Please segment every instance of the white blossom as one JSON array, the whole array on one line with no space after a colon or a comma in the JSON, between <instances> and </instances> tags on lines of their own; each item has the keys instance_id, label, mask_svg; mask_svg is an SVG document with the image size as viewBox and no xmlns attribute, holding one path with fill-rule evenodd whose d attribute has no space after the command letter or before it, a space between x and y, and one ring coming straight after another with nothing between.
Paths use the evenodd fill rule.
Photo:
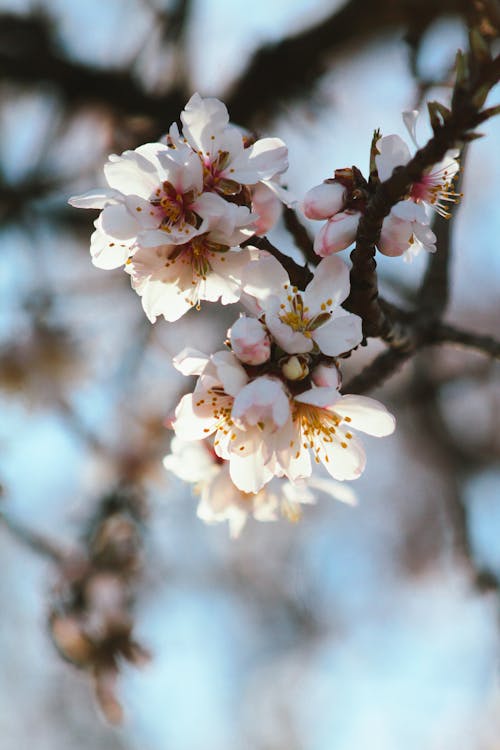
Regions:
<instances>
[{"instance_id":1,"label":"white blossom","mask_svg":"<svg viewBox=\"0 0 500 750\"><path fill-rule=\"evenodd\" d=\"M359 211L348 209L332 216L322 227L315 238L314 245L314 251L321 257L326 257L334 253L339 252L345 249L355 241L358 226L361 215Z\"/></svg>"},{"instance_id":2,"label":"white blossom","mask_svg":"<svg viewBox=\"0 0 500 750\"><path fill-rule=\"evenodd\" d=\"M292 285L286 271L274 257L268 255L247 267L244 277L244 292L256 298L264 314L267 327L278 344L286 353L297 354L318 350L329 356L336 356L353 348L362 340L361 318L344 310L341 305L349 293L349 273L347 267L340 258L333 257L323 260L315 269L313 279L303 292Z\"/></svg>"},{"instance_id":3,"label":"white blossom","mask_svg":"<svg viewBox=\"0 0 500 750\"><path fill-rule=\"evenodd\" d=\"M133 289L141 296L143 307L150 321L154 322L158 316L163 315L167 321L176 321L190 309L198 306L202 300L215 301L220 300L223 305L237 302L241 295L241 283L243 270L258 253L247 248L242 249L237 246L246 236L246 228L253 218L247 208L228 203L228 208L216 220L212 218L210 231L195 236L185 244L165 244L158 247L145 247L138 249L125 268L131 276Z\"/></svg>"}]
</instances>

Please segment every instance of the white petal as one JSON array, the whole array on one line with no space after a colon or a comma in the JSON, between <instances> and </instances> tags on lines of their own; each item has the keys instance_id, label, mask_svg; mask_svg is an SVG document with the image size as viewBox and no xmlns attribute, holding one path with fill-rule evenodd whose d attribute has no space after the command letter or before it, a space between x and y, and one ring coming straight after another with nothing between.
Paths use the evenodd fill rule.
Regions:
<instances>
[{"instance_id":1,"label":"white petal","mask_svg":"<svg viewBox=\"0 0 500 750\"><path fill-rule=\"evenodd\" d=\"M313 489L320 491L343 503L353 506L357 505L358 502L356 493L347 485L337 481L319 478L312 476L308 481L308 486Z\"/></svg>"},{"instance_id":2,"label":"white petal","mask_svg":"<svg viewBox=\"0 0 500 750\"><path fill-rule=\"evenodd\" d=\"M268 482L272 479L273 473L265 466L260 451L241 458L233 454L230 461L230 476L236 487L242 491L248 493L256 493Z\"/></svg>"},{"instance_id":3,"label":"white petal","mask_svg":"<svg viewBox=\"0 0 500 750\"><path fill-rule=\"evenodd\" d=\"M228 351L220 351L211 356L211 360L216 368L217 374L226 394L236 396L243 387L248 381L248 377L245 370L234 355Z\"/></svg>"},{"instance_id":4,"label":"white petal","mask_svg":"<svg viewBox=\"0 0 500 750\"><path fill-rule=\"evenodd\" d=\"M302 394L295 396L295 401L308 404L322 408L329 408L334 406L336 411L336 405L339 401L341 397L338 391L335 387L330 387L324 386L322 387L316 387L302 393Z\"/></svg>"},{"instance_id":5,"label":"white petal","mask_svg":"<svg viewBox=\"0 0 500 750\"><path fill-rule=\"evenodd\" d=\"M184 135L195 150L210 151L212 147L212 135L216 136L228 126L229 118L226 106L216 98L203 98L196 92L190 99L181 115Z\"/></svg>"},{"instance_id":6,"label":"white petal","mask_svg":"<svg viewBox=\"0 0 500 750\"><path fill-rule=\"evenodd\" d=\"M156 170L153 164L144 157L132 151L128 151L120 156L112 155L109 161L104 167L104 172L109 185L125 195L131 194L138 195L143 198L148 199L153 192L158 186L159 182L159 178Z\"/></svg>"},{"instance_id":7,"label":"white petal","mask_svg":"<svg viewBox=\"0 0 500 750\"><path fill-rule=\"evenodd\" d=\"M280 294L285 285L289 285L290 281L287 273L281 264L272 255L267 255L251 263L247 266L243 275L243 290L248 294L262 301L266 300L269 296Z\"/></svg>"},{"instance_id":8,"label":"white petal","mask_svg":"<svg viewBox=\"0 0 500 750\"><path fill-rule=\"evenodd\" d=\"M303 296L306 306L308 306L312 316L326 310L320 306L326 303L326 308L330 310L340 305L347 297L350 291L349 270L346 264L341 258L334 256L330 256L322 260L316 268L314 272L314 278L307 286Z\"/></svg>"},{"instance_id":9,"label":"white petal","mask_svg":"<svg viewBox=\"0 0 500 750\"><path fill-rule=\"evenodd\" d=\"M129 240L136 237L140 227L136 219L129 212L123 203L115 205L109 205L104 208L100 216L100 224L103 232L116 239L121 240Z\"/></svg>"},{"instance_id":10,"label":"white petal","mask_svg":"<svg viewBox=\"0 0 500 750\"><path fill-rule=\"evenodd\" d=\"M97 189L91 190L79 195L73 196L68 199L68 203L74 207L88 209L100 209L109 204L120 202L123 198L122 194L118 190L103 188L99 188Z\"/></svg>"},{"instance_id":11,"label":"white petal","mask_svg":"<svg viewBox=\"0 0 500 750\"><path fill-rule=\"evenodd\" d=\"M336 181L325 182L310 189L306 194L303 203L303 211L306 217L315 220L322 220L330 218L337 213L342 211L344 207L346 194L346 190L343 185Z\"/></svg>"},{"instance_id":12,"label":"white petal","mask_svg":"<svg viewBox=\"0 0 500 750\"><path fill-rule=\"evenodd\" d=\"M104 270L109 270L123 266L126 262L130 253L130 248L128 244L120 243L102 232L99 226L91 237L91 243L90 250L93 265Z\"/></svg>"},{"instance_id":13,"label":"white petal","mask_svg":"<svg viewBox=\"0 0 500 750\"><path fill-rule=\"evenodd\" d=\"M387 180L392 174L395 167L406 164L410 160L411 156L408 146L400 136L396 135L389 135L378 140L377 147L380 153L375 158L378 174L381 181Z\"/></svg>"},{"instance_id":14,"label":"white petal","mask_svg":"<svg viewBox=\"0 0 500 750\"><path fill-rule=\"evenodd\" d=\"M314 249L315 253L322 257L326 257L332 254L345 249L354 242L356 238L356 234L361 214L358 212L344 211L336 214L330 219L323 226L316 237L314 243Z\"/></svg>"},{"instance_id":15,"label":"white petal","mask_svg":"<svg viewBox=\"0 0 500 750\"><path fill-rule=\"evenodd\" d=\"M175 368L185 376L201 375L205 369L209 359L207 355L200 351L190 347L186 347L178 354L174 357L172 362Z\"/></svg>"},{"instance_id":16,"label":"white petal","mask_svg":"<svg viewBox=\"0 0 500 750\"><path fill-rule=\"evenodd\" d=\"M364 449L361 443L353 436L347 443L347 448L343 448L339 442L335 441L329 444L325 444L325 448L328 447L327 453L329 461L323 461L323 464L329 474L335 479L340 481L357 479L362 473L366 464L366 457Z\"/></svg>"},{"instance_id":17,"label":"white petal","mask_svg":"<svg viewBox=\"0 0 500 750\"><path fill-rule=\"evenodd\" d=\"M288 150L285 144L278 138L265 138L259 140L249 148L243 150L239 155L223 173L227 177L243 184L253 184L262 179L269 179L277 174L284 172L288 167Z\"/></svg>"},{"instance_id":18,"label":"white petal","mask_svg":"<svg viewBox=\"0 0 500 750\"><path fill-rule=\"evenodd\" d=\"M341 416L348 417L350 421L349 425L370 435L381 437L389 435L394 432L396 422L394 417L380 402L368 397L356 395L345 395L340 398L334 406L334 411Z\"/></svg>"},{"instance_id":19,"label":"white petal","mask_svg":"<svg viewBox=\"0 0 500 750\"><path fill-rule=\"evenodd\" d=\"M352 349L358 345L363 338L362 329L362 321L360 317L354 314L348 313L332 316L329 321L317 328L312 334L314 340L317 344L322 352L328 356L337 356Z\"/></svg>"},{"instance_id":20,"label":"white petal","mask_svg":"<svg viewBox=\"0 0 500 750\"><path fill-rule=\"evenodd\" d=\"M195 402L199 402L199 394L185 394L179 403L175 411L175 419L172 426L177 436L183 440L189 441L196 440L203 440L216 429L217 422L212 413L210 408L196 407Z\"/></svg>"}]
</instances>

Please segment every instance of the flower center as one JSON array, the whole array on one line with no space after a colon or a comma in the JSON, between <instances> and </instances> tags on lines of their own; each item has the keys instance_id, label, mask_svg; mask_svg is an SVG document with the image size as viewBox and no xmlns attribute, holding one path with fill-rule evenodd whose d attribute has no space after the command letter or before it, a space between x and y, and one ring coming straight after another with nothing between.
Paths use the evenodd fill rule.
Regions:
<instances>
[{"instance_id":1,"label":"flower center","mask_svg":"<svg viewBox=\"0 0 500 750\"><path fill-rule=\"evenodd\" d=\"M197 215L190 207L194 202L196 195L193 189L184 193L180 193L170 182L164 181L161 188L157 189L153 198L150 199L150 203L159 211L161 220L159 228L163 230L168 234L175 228L182 230L186 224L195 227L200 226L201 220Z\"/></svg>"},{"instance_id":2,"label":"flower center","mask_svg":"<svg viewBox=\"0 0 500 750\"><path fill-rule=\"evenodd\" d=\"M311 332L315 330L330 319L332 313L326 309L333 304L332 299L328 299L320 305L321 312L315 315L309 315L309 307L304 305L303 297L299 292L297 287L292 287L288 284L284 284L284 288L287 293L286 302L280 304L280 312L278 316L281 322L287 325L295 331L301 333L307 338L311 338Z\"/></svg>"},{"instance_id":3,"label":"flower center","mask_svg":"<svg viewBox=\"0 0 500 750\"><path fill-rule=\"evenodd\" d=\"M230 161L230 154L226 151L219 150L217 156L211 160L208 153L205 159L200 152L202 158L203 168L203 180L205 189L217 192L225 196L232 196L236 195L240 192L242 187L240 183L226 177L221 174L226 168ZM234 169L230 168L228 172L233 173Z\"/></svg>"},{"instance_id":4,"label":"flower center","mask_svg":"<svg viewBox=\"0 0 500 750\"><path fill-rule=\"evenodd\" d=\"M450 175L448 167L442 167L442 168L423 175L420 181L412 185L410 192L410 198L416 202L422 201L428 203L440 215L448 219L451 215L448 204L457 204L463 194L455 192L453 181L454 177Z\"/></svg>"},{"instance_id":5,"label":"flower center","mask_svg":"<svg viewBox=\"0 0 500 750\"><path fill-rule=\"evenodd\" d=\"M328 451L330 446L336 442L344 449L348 448L348 442L353 436L340 424L344 421L348 423L352 420L348 417L342 417L336 413L323 408L295 401L294 407L293 420L300 428L302 442L302 447L313 451L316 463L320 463L320 461L329 462ZM296 454L297 459L300 454L300 450Z\"/></svg>"}]
</instances>

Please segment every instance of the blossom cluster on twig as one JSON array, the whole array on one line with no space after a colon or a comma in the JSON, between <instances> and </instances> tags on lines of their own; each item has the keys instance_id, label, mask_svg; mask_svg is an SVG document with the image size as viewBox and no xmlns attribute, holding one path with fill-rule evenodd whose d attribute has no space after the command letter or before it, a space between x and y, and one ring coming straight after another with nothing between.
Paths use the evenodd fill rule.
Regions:
<instances>
[{"instance_id":1,"label":"blossom cluster on twig","mask_svg":"<svg viewBox=\"0 0 500 750\"><path fill-rule=\"evenodd\" d=\"M72 206L101 209L90 245L93 264L104 269L124 267L151 323L161 316L171 323L206 301L227 304L239 302L243 310L228 331L225 350L206 354L187 347L174 358L174 364L181 373L198 378L194 391L182 397L171 424L176 435L164 464L168 470L194 485L201 497L197 514L207 522L229 521L231 535L237 536L249 515L261 520L298 517L300 504L313 501L312 488L353 503L354 495L341 483L358 478L366 466L365 450L356 432L382 437L394 432L395 419L380 402L368 397L341 392L341 359L355 350L364 339L364 320L346 303L351 293L349 268L336 253L355 243L361 221L378 186L411 161L410 147L399 136L374 133L368 181L357 167L335 169L334 176L308 191L301 202L294 201L280 181L289 164L286 145L278 138L258 138L231 123L224 103L194 94L181 114L181 130L175 122L161 140L111 157L104 168L107 186L70 199ZM449 205L459 199L452 183L459 170L458 148L449 148L439 162L426 167L383 217L377 247L384 255L411 258L421 249L435 253L435 236L430 226L432 210L449 217ZM296 265L287 252L276 249L263 235L277 223L283 204L310 219L324 222L314 240L314 270ZM415 145L416 111L402 115ZM315 475L321 466L328 479Z\"/></svg>"}]
</instances>

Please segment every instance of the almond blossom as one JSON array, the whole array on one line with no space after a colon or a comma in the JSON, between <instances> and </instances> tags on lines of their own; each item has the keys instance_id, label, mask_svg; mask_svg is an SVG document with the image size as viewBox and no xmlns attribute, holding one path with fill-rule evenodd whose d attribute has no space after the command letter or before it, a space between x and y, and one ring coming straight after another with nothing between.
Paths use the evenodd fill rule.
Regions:
<instances>
[{"instance_id":1,"label":"almond blossom","mask_svg":"<svg viewBox=\"0 0 500 750\"><path fill-rule=\"evenodd\" d=\"M248 267L244 276L244 291L255 298L264 315L267 327L280 347L286 352L297 354L314 351L320 351L329 356L336 356L355 347L362 339L361 320L358 316L347 312L340 306L349 294L349 270L340 258L333 257L323 260L315 269L313 279L303 292L292 285L285 269L274 257L267 255Z\"/></svg>"},{"instance_id":2,"label":"almond blossom","mask_svg":"<svg viewBox=\"0 0 500 750\"><path fill-rule=\"evenodd\" d=\"M263 138L248 146L248 139L238 127L229 124L228 110L222 102L214 98L203 99L196 92L190 99L181 115L184 139L199 156L203 169L203 179L205 190L215 191L224 196L238 195L244 185L255 185L263 180L269 180L285 171L288 167L288 155L286 145L278 138Z\"/></svg>"},{"instance_id":3,"label":"almond blossom","mask_svg":"<svg viewBox=\"0 0 500 750\"><path fill-rule=\"evenodd\" d=\"M218 456L229 461L231 479L238 488L245 492L258 492L275 474L267 465L276 450L283 450L287 435L281 433L281 429L290 419L290 406L288 396L281 381L273 377L259 377L250 382L247 373L234 355L226 351L217 352L209 358L191 350L184 350L174 361L174 365L185 374L200 374L194 393L183 396L176 410L173 426L177 436L184 440L201 440L213 434L215 451Z\"/></svg>"},{"instance_id":4,"label":"almond blossom","mask_svg":"<svg viewBox=\"0 0 500 750\"><path fill-rule=\"evenodd\" d=\"M366 457L363 445L350 430L359 430L373 436L381 437L389 435L395 430L395 419L382 404L371 398L355 395L341 395L336 387L325 386L312 388L293 397L291 426L287 424L288 438L287 450L277 453L276 460L286 476L293 480L311 475L313 463L321 463L333 478L339 480L352 480L358 478L365 468Z\"/></svg>"},{"instance_id":5,"label":"almond blossom","mask_svg":"<svg viewBox=\"0 0 500 750\"><path fill-rule=\"evenodd\" d=\"M428 225L426 209L432 209L445 218L450 218L449 204L456 203L461 196L454 191L453 182L460 168L457 158L460 152L456 149L450 149L445 155L442 161L426 169L423 173L419 181L412 184L407 199L421 208L420 214L415 216L415 220ZM376 145L379 153L375 156L375 160L380 180L385 181L392 175L394 169L399 166L405 165L411 160L411 152L405 141L399 135L389 135L378 140ZM405 124L414 143L418 147L415 136L415 129L418 112L413 111L402 114ZM405 219L405 200L392 208L392 213L399 218Z\"/></svg>"},{"instance_id":6,"label":"almond blossom","mask_svg":"<svg viewBox=\"0 0 500 750\"><path fill-rule=\"evenodd\" d=\"M241 295L241 284L243 271L252 260L257 258L259 254L256 250L238 247L239 243L248 237L248 227L253 218L246 207L228 203L218 217L213 216L210 221L211 230L193 237L183 244L166 244L156 247L140 247L130 259L125 270L131 275L133 288L141 297L144 310L152 323L162 314L166 320L172 322L177 320L193 307L198 308L202 300L215 301L220 300L223 305L237 302Z\"/></svg>"},{"instance_id":7,"label":"almond blossom","mask_svg":"<svg viewBox=\"0 0 500 750\"><path fill-rule=\"evenodd\" d=\"M267 361L270 357L271 351L271 342L264 325L256 319L245 316L241 316L228 331L228 336L231 348L233 352L241 362L252 365L260 365Z\"/></svg>"},{"instance_id":8,"label":"almond blossom","mask_svg":"<svg viewBox=\"0 0 500 750\"><path fill-rule=\"evenodd\" d=\"M122 266L138 245L149 247L169 243L183 243L208 229L210 217L219 216L226 207L225 202L215 194L203 193L203 173L199 158L188 148L172 149L161 143L150 143L119 155L110 155L108 163L104 167L104 172L109 188L93 190L81 195L71 197L68 202L76 208L99 208L103 210L95 224L96 230L91 239L91 254L94 265L107 269Z\"/></svg>"}]
</instances>

